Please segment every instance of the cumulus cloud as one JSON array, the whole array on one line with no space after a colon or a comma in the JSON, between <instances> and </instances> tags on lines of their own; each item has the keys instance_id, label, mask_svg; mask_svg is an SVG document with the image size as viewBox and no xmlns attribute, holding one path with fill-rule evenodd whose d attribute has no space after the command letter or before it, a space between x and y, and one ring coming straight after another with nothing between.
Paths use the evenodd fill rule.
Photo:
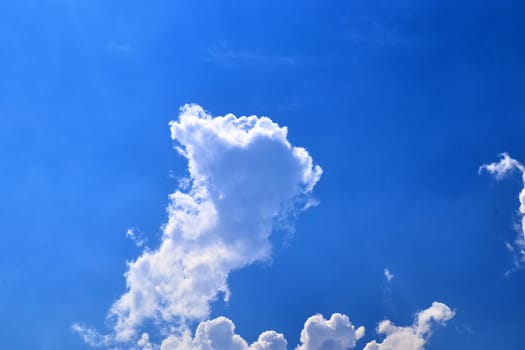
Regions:
<instances>
[{"instance_id":1,"label":"cumulus cloud","mask_svg":"<svg viewBox=\"0 0 525 350\"><path fill-rule=\"evenodd\" d=\"M182 331L193 322L207 319L210 313L210 304L221 296L227 301L230 295L227 280L230 272L256 262L270 259L272 250L269 238L276 223L284 221L310 205L311 192L323 172L304 148L292 146L287 138L287 128L280 126L267 117L237 117L231 114L214 118L198 105L187 105L182 108L179 119L170 123L172 139L178 144L177 150L188 160L187 185L171 194L167 222L164 226L160 247L155 250L145 249L141 256L129 263L125 274L127 290L112 306L108 316L114 325L113 339L116 343L137 340L137 329L147 321L155 324L161 329L178 329ZM96 338L91 329L76 325L75 330L85 338Z\"/></svg>"},{"instance_id":2,"label":"cumulus cloud","mask_svg":"<svg viewBox=\"0 0 525 350\"><path fill-rule=\"evenodd\" d=\"M160 350L287 350L287 342L283 335L274 331L267 331L262 333L255 342L250 345L240 336L235 333L235 327L232 321L224 317L218 318L200 323L193 337L187 332L180 336L170 336L163 341ZM364 327L355 328L346 315L335 313L327 320L321 315L314 315L307 320L301 333L301 344L297 346L295 350L344 350L354 348L357 342L364 334Z\"/></svg>"},{"instance_id":3,"label":"cumulus cloud","mask_svg":"<svg viewBox=\"0 0 525 350\"><path fill-rule=\"evenodd\" d=\"M231 294L228 285L229 274L250 264L271 259L272 247L269 238L275 227L293 230L293 218L300 212L316 204L310 194L323 173L304 148L292 146L287 138L287 130L266 117L237 117L231 114L214 118L198 105L186 105L182 109L178 120L170 123L172 139L176 142L178 152L188 160L188 174L180 183L179 189L170 195L170 203L167 209L168 216L159 247L155 249L146 248L138 258L128 263L126 277L126 290L114 303L107 314L113 328L110 334L101 334L91 328L76 323L72 328L86 343L94 347L118 349L167 350L287 350L288 344L283 335L275 331L262 332L256 341L250 344L235 332L235 324L225 316L209 320L211 303L221 298L228 300ZM364 327L355 328L346 315L335 313L328 320L319 314L308 318L304 325L296 350L344 350L354 348L357 341L364 336ZM444 304L434 303L432 307L419 313L413 327L396 327L388 321L381 323L379 332L388 335L382 343L370 342L365 349L402 349L389 347L389 343L420 344L403 350L421 349L430 331L430 322L444 322L454 315ZM143 239L139 231L129 230L126 235L138 243ZM385 278L393 277L389 271L385 270ZM149 329L151 333L138 332L142 329Z\"/></svg>"},{"instance_id":4,"label":"cumulus cloud","mask_svg":"<svg viewBox=\"0 0 525 350\"><path fill-rule=\"evenodd\" d=\"M372 341L365 346L364 350L423 350L431 334L433 324L440 324L444 326L445 322L453 318L455 314L447 305L435 301L432 306L418 313L412 326L406 327L401 327L395 326L390 320L385 320L380 323L377 328L377 333L382 334L386 336L382 342Z\"/></svg>"},{"instance_id":5,"label":"cumulus cloud","mask_svg":"<svg viewBox=\"0 0 525 350\"><path fill-rule=\"evenodd\" d=\"M349 320L348 316L338 313L334 313L328 321L322 315L318 314L310 317L305 323L304 327L301 333L301 345L296 348L298 350L345 350L355 347L356 341L364 336L365 330L362 326L356 329Z\"/></svg>"},{"instance_id":6,"label":"cumulus cloud","mask_svg":"<svg viewBox=\"0 0 525 350\"><path fill-rule=\"evenodd\" d=\"M257 341L249 345L242 337L235 333L235 327L232 321L224 317L219 317L212 320L201 322L197 328L194 338L188 331L178 336L170 336L163 341L160 350L287 350L287 342L282 334L272 331L262 332ZM433 325L443 325L455 316L455 312L443 303L434 302L430 307L417 313L413 325L406 327L398 327L388 320L381 321L377 328L378 334L386 336L382 342L372 341L366 344L364 350L423 350L432 333ZM300 342L294 350L346 350L355 348L357 341L365 335L365 327L354 327L347 315L335 313L329 319L325 319L322 315L318 314L308 318L301 333Z\"/></svg>"},{"instance_id":7,"label":"cumulus cloud","mask_svg":"<svg viewBox=\"0 0 525 350\"><path fill-rule=\"evenodd\" d=\"M516 267L525 261L525 166L518 161L512 158L506 153L502 153L500 156L500 161L488 164L482 165L479 170L480 172L485 171L495 176L499 181L511 173L516 170L521 173L522 179L524 186L519 195L519 200L520 204L519 209L519 214L521 218L521 222L520 233L514 245L507 243L507 248L512 252L519 255L519 258L514 260Z\"/></svg>"},{"instance_id":8,"label":"cumulus cloud","mask_svg":"<svg viewBox=\"0 0 525 350\"><path fill-rule=\"evenodd\" d=\"M225 317L219 317L215 319L201 322L197 328L194 338L186 331L182 336L170 336L163 341L160 348L162 350L286 350L287 346L287 342L282 334L272 331L268 331L264 332L259 336L258 340L250 345L239 335L235 333L235 325L231 320Z\"/></svg>"},{"instance_id":9,"label":"cumulus cloud","mask_svg":"<svg viewBox=\"0 0 525 350\"><path fill-rule=\"evenodd\" d=\"M235 333L235 327L232 321L224 317L220 317L213 320L201 322L198 327L193 338L189 332L176 336L171 336L165 339L161 345L160 350L287 350L287 342L282 334L272 331L262 332L257 341L249 345L242 337ZM447 305L435 301L430 307L417 313L413 325L406 327L398 327L388 320L382 321L377 328L378 333L386 336L382 342L372 341L367 344L363 350L423 350L431 335L433 326L438 325L443 325L456 315ZM294 350L348 350L356 347L356 342L364 336L365 331L364 327L354 327L347 315L335 313L328 320L319 314L312 316L305 322L300 339L300 343Z\"/></svg>"}]
</instances>

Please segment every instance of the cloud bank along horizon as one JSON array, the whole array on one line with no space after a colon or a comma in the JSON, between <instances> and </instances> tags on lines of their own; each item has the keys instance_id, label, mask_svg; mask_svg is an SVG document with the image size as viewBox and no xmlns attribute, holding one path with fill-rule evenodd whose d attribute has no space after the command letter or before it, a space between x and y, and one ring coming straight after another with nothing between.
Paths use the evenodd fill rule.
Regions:
<instances>
[{"instance_id":1,"label":"cloud bank along horizon","mask_svg":"<svg viewBox=\"0 0 525 350\"><path fill-rule=\"evenodd\" d=\"M267 117L226 115L214 118L199 105L191 104L182 107L178 120L170 122L172 139L178 143L177 151L188 160L188 176L177 191L171 194L167 222L163 227L163 233L159 248L153 250L146 248L137 259L129 263L126 278L126 291L114 302L107 315L112 325L111 333L105 335L81 324L73 324L73 329L90 346L116 349L126 348L174 350L190 349L199 350L287 350L288 343L283 335L274 331L262 332L257 341L250 345L236 333L234 323L224 316L209 320L211 304L220 297L227 301L230 297L228 277L231 272L256 262L270 260L272 251L270 236L276 227L293 228L293 221L297 214L311 206L314 201L310 194L323 173L321 167L315 164L305 148L292 146L287 138L287 128L280 126ZM336 313L326 320L322 315L314 315L306 320L297 350L335 349L352 349L365 332L364 327L354 327L347 315ZM364 349L422 349L431 332L432 322L444 323L455 315L445 304L434 303L431 307L417 314L414 326L398 327L387 321L380 322L377 332L386 336L382 343L370 342ZM153 324L159 344L150 341L151 333L144 332L145 324ZM198 323L195 332L190 331Z\"/></svg>"}]
</instances>

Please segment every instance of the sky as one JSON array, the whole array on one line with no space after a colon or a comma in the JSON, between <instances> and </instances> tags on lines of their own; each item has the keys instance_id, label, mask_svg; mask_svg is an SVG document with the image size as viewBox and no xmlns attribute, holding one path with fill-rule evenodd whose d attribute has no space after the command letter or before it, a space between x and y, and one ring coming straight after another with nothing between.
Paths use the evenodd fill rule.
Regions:
<instances>
[{"instance_id":1,"label":"sky","mask_svg":"<svg viewBox=\"0 0 525 350\"><path fill-rule=\"evenodd\" d=\"M24 0L0 2L0 247L0 347L9 349L276 350L406 350L523 349L525 274L525 137L525 4L518 1L370 1L178 0L172 1Z\"/></svg>"}]
</instances>

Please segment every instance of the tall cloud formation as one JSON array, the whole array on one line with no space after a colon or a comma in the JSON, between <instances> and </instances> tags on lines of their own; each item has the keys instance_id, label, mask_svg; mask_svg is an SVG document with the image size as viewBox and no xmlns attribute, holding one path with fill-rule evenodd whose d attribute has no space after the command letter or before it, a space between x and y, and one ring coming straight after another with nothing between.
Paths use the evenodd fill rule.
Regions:
<instances>
[{"instance_id":1,"label":"tall cloud formation","mask_svg":"<svg viewBox=\"0 0 525 350\"><path fill-rule=\"evenodd\" d=\"M435 301L432 306L418 313L413 325L409 327L400 327L396 326L389 320L382 321L377 328L377 333L386 335L386 337L380 344L375 341L370 342L365 346L364 350L423 350L426 343L431 334L432 324L443 324L454 317L455 313L446 305Z\"/></svg>"},{"instance_id":2,"label":"tall cloud formation","mask_svg":"<svg viewBox=\"0 0 525 350\"><path fill-rule=\"evenodd\" d=\"M518 161L512 158L506 153L502 153L500 161L488 164L482 165L479 170L480 172L485 171L495 176L499 180L504 178L515 170L519 171L521 174L524 187L521 191L519 197L520 206L519 207L519 211L521 218L521 231L516 242L516 246L508 245L509 249L514 252L519 252L519 258L516 262L516 266L524 262L525 262L525 166Z\"/></svg>"},{"instance_id":3,"label":"tall cloud formation","mask_svg":"<svg viewBox=\"0 0 525 350\"><path fill-rule=\"evenodd\" d=\"M211 303L222 297L226 300L230 297L228 278L230 272L256 262L270 259L272 248L269 238L275 227L292 228L294 215L310 206L312 190L320 178L322 172L305 149L292 146L287 139L287 130L266 117L236 117L232 114L214 118L197 105L187 105L182 108L178 121L170 122L172 139L178 143L178 150L188 161L188 178L181 182L180 189L171 194L167 220L159 248L154 250L145 249L135 261L129 263L126 279L127 290L112 306L108 314L113 326L113 332L105 335L83 325L75 324L72 328L90 346L114 349L171 350L287 350L289 344L283 335L272 330L261 333L257 340L250 344L235 332L235 324L225 316L209 320ZM296 350L345 350L354 348L358 340L364 336L365 327L354 327L347 315L335 313L328 320L319 314L306 319ZM385 322L379 331L388 335L383 343L370 342L365 350L382 349L399 350L388 344L407 344L427 337L430 333L430 320L442 321L453 316L444 304L435 303L433 307L420 313L414 326L402 328ZM148 332L138 332L145 329L155 329L152 341ZM421 349L423 345L402 350ZM198 323L194 333L191 328Z\"/></svg>"},{"instance_id":4,"label":"tall cloud formation","mask_svg":"<svg viewBox=\"0 0 525 350\"><path fill-rule=\"evenodd\" d=\"M168 208L168 222L164 227L160 248L146 251L130 264L125 275L127 290L112 306L108 315L114 324L114 342L128 342L137 338L137 329L147 321L152 321L157 325L169 325L170 329L183 329L189 324L209 318L210 304L220 296L227 300L230 294L227 281L230 272L258 261L269 260L272 250L269 237L276 222L282 221L307 207L309 195L322 174L322 169L313 163L312 158L304 148L292 146L287 139L287 128L280 126L267 117L237 117L231 114L214 118L197 105L182 106L179 120L170 122L172 139L178 143L178 150L188 161L188 190L181 189L170 195L171 202ZM93 343L107 343L107 338L95 337L90 329L76 325L76 331L86 338L94 339Z\"/></svg>"}]
</instances>

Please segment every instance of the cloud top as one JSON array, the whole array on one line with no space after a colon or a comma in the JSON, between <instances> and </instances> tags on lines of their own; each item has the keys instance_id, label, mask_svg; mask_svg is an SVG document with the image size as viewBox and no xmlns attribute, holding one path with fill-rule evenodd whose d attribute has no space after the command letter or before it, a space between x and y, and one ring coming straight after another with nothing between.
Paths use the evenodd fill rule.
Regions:
<instances>
[{"instance_id":1,"label":"cloud top","mask_svg":"<svg viewBox=\"0 0 525 350\"><path fill-rule=\"evenodd\" d=\"M296 350L319 350L323 349L338 350L345 350L355 347L356 341L363 337L365 332L365 327L355 328L350 321L348 316L338 313L334 313L328 321L320 314L315 315L308 318L301 333L301 345L296 348Z\"/></svg>"}]
</instances>

